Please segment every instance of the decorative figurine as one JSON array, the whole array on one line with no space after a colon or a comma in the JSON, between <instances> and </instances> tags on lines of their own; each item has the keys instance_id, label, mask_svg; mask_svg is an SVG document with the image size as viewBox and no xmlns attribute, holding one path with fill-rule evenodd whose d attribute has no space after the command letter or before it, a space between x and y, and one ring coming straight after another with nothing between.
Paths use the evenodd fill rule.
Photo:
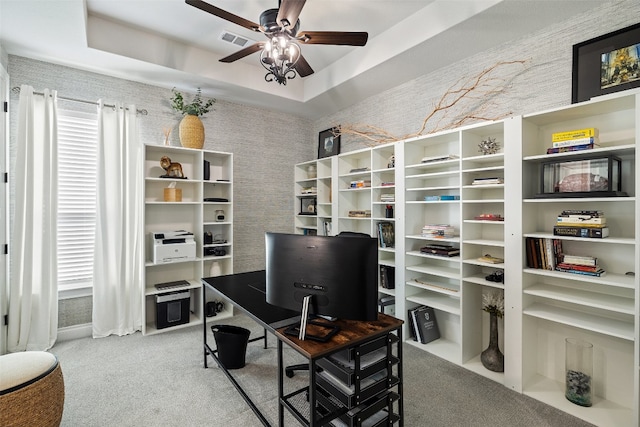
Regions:
<instances>
[{"instance_id":1,"label":"decorative figurine","mask_svg":"<svg viewBox=\"0 0 640 427\"><path fill-rule=\"evenodd\" d=\"M166 171L165 175L159 176L162 178L179 178L186 179L183 172L181 164L177 162L172 162L168 156L163 156L160 161L161 167Z\"/></svg>"},{"instance_id":2,"label":"decorative figurine","mask_svg":"<svg viewBox=\"0 0 640 427\"><path fill-rule=\"evenodd\" d=\"M499 150L500 146L496 139L491 137L488 137L480 142L478 146L480 152L484 155L492 154L496 154Z\"/></svg>"}]
</instances>

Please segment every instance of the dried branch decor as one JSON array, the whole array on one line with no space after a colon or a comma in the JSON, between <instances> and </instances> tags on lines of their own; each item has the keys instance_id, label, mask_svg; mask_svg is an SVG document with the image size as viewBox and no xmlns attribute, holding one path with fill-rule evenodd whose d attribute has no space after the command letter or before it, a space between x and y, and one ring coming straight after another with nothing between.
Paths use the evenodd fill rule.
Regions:
<instances>
[{"instance_id":1,"label":"dried branch decor","mask_svg":"<svg viewBox=\"0 0 640 427\"><path fill-rule=\"evenodd\" d=\"M496 76L498 69L514 65L525 65L526 60L515 60L498 62L474 76L461 78L445 92L424 119L421 126L417 132L401 136L394 135L381 128L372 125L348 124L337 126L336 136L341 135L349 135L359 138L364 139L369 146L397 141L459 127L470 122L498 120L513 114L509 112L497 116L487 113L491 106L488 100L506 91L509 86L506 78ZM448 115L454 107L458 108L459 113L451 117Z\"/></svg>"}]
</instances>

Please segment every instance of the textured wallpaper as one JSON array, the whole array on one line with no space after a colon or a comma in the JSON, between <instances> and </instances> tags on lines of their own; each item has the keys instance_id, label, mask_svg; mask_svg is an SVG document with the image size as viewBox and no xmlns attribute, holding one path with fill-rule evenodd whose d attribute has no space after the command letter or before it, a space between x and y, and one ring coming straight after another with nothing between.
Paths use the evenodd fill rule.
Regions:
<instances>
[{"instance_id":1,"label":"textured wallpaper","mask_svg":"<svg viewBox=\"0 0 640 427\"><path fill-rule=\"evenodd\" d=\"M463 103L459 108L465 108L474 103L488 103L494 117L532 113L571 104L572 45L640 22L640 2L636 0L605 1L601 6L559 25L543 28L531 35L489 50L483 51L437 71L423 76L374 96L356 105L314 121L314 135L329 127L341 124L355 124L376 125L395 135L404 135L415 132L419 129L424 119L443 94L461 79L476 75L501 61L526 60L526 65L501 67L497 76L508 82L508 86L502 95L489 99L479 99L469 103ZM345 152L366 147L365 141L345 134L341 140L341 151ZM448 117L453 117L458 109L454 109ZM447 123L446 116L441 124Z\"/></svg>"}]
</instances>

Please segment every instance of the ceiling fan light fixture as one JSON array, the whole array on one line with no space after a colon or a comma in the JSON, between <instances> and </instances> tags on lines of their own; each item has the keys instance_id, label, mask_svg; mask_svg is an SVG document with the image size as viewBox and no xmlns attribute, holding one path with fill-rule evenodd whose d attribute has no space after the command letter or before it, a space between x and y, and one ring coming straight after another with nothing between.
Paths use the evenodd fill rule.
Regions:
<instances>
[{"instance_id":1,"label":"ceiling fan light fixture","mask_svg":"<svg viewBox=\"0 0 640 427\"><path fill-rule=\"evenodd\" d=\"M268 71L264 78L268 82L275 81L282 85L286 85L287 81L293 79L297 76L295 66L301 55L301 51L298 44L284 36L273 36L265 45L260 56L260 64Z\"/></svg>"}]
</instances>

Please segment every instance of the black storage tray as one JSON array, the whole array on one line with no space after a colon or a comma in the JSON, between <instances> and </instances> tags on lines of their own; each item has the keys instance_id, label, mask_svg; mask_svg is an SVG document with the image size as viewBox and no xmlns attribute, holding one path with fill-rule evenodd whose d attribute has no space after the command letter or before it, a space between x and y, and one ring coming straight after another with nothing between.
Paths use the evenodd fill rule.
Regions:
<instances>
[{"instance_id":1,"label":"black storage tray","mask_svg":"<svg viewBox=\"0 0 640 427\"><path fill-rule=\"evenodd\" d=\"M390 375L386 369L386 374L381 374L380 378L369 377L370 384L361 384L360 391L357 395L354 387L348 387L344 384L338 384L335 380L330 378L325 372L320 372L316 374L316 380L317 386L334 397L348 408L352 408L394 386L399 382L398 378Z\"/></svg>"},{"instance_id":2,"label":"black storage tray","mask_svg":"<svg viewBox=\"0 0 640 427\"><path fill-rule=\"evenodd\" d=\"M393 337L398 338L393 334L389 334L365 343L364 344L355 346L335 353L335 356L350 362L354 360L358 351L361 357L362 356L367 354L380 348L387 345L390 338L393 342Z\"/></svg>"},{"instance_id":3,"label":"black storage tray","mask_svg":"<svg viewBox=\"0 0 640 427\"><path fill-rule=\"evenodd\" d=\"M389 360L387 356L387 348L380 348L361 357L360 364L360 372L357 376L353 367L354 362L346 362L346 360L331 356L318 360L317 365L326 370L342 382L348 386L354 385L356 377L363 379L385 368L389 364L394 365L398 363L398 358L392 355ZM370 360L366 360L369 356ZM344 364L349 363L349 365Z\"/></svg>"},{"instance_id":4,"label":"black storage tray","mask_svg":"<svg viewBox=\"0 0 640 427\"><path fill-rule=\"evenodd\" d=\"M333 420L330 425L337 427L358 427L362 426L373 427L386 426L395 423L400 417L394 413L389 414L388 410L399 397L397 393L387 391L368 400L362 404ZM335 399L323 392L317 394L318 401L323 407L330 408L334 408L336 404Z\"/></svg>"}]
</instances>

